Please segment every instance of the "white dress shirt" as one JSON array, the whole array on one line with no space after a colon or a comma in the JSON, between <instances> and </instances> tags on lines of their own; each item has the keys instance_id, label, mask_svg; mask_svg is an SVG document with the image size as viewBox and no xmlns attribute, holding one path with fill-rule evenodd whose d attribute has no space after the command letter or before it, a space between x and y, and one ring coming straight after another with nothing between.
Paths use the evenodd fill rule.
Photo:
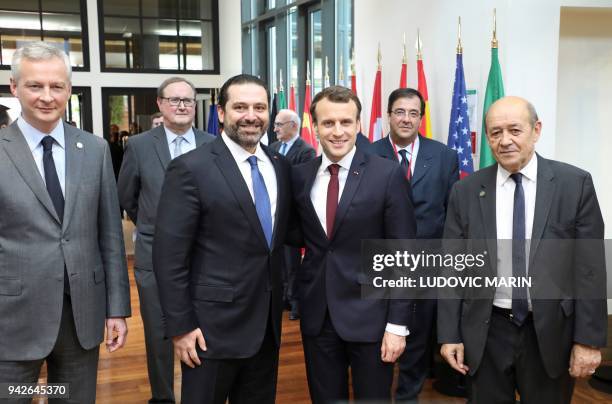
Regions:
<instances>
[{"instance_id":1,"label":"white dress shirt","mask_svg":"<svg viewBox=\"0 0 612 404\"><path fill-rule=\"evenodd\" d=\"M272 163L261 147L258 142L254 155L247 151L235 142L223 131L221 137L228 148L236 163L248 188L250 194L254 203L255 201L251 171L251 166L247 159L253 155L257 157L258 168L264 180L269 197L271 206L272 227L274 228L277 203L277 183L276 174Z\"/></svg>"},{"instance_id":2,"label":"white dress shirt","mask_svg":"<svg viewBox=\"0 0 612 404\"><path fill-rule=\"evenodd\" d=\"M394 150L397 150L396 158L401 165L401 160L402 158L400 154L400 150L406 150L408 158L410 163L411 177L414 173L415 165L419 149L420 142L418 133L414 141L414 142L404 147L400 146L396 144L394 145L393 141L390 135L387 136L391 145ZM412 146L414 143L414 147Z\"/></svg>"},{"instance_id":3,"label":"white dress shirt","mask_svg":"<svg viewBox=\"0 0 612 404\"><path fill-rule=\"evenodd\" d=\"M175 141L178 136L182 136L184 140L181 144L181 148L182 154L184 154L195 149L196 147L195 135L192 127L186 132L182 135L178 135L164 125L165 132L171 157L173 159L178 156L173 156L175 145Z\"/></svg>"},{"instance_id":4,"label":"white dress shirt","mask_svg":"<svg viewBox=\"0 0 612 404\"><path fill-rule=\"evenodd\" d=\"M510 176L510 172L498 165L496 181L496 218L497 240L497 277L512 277L512 250L513 222L514 194L516 184ZM530 161L520 172L523 176L522 183L525 199L525 210L526 270L529 274L529 249L532 232L536 197L538 164L535 152ZM510 310L512 306L512 287L498 287L496 291L493 305ZM531 302L529 298L528 303L531 311Z\"/></svg>"},{"instance_id":5,"label":"white dress shirt","mask_svg":"<svg viewBox=\"0 0 612 404\"><path fill-rule=\"evenodd\" d=\"M327 157L325 153L322 153L322 161L315 178L310 196L317 215L321 225L327 235L327 219L326 215L327 199L327 191L331 175L328 168L333 162ZM350 167L356 151L355 145L350 152L346 155L337 163L340 167L338 174L339 187L338 198L338 204L341 199L342 194L347 180ZM409 333L407 326L387 323L385 331L401 336L407 336Z\"/></svg>"},{"instance_id":6,"label":"white dress shirt","mask_svg":"<svg viewBox=\"0 0 612 404\"><path fill-rule=\"evenodd\" d=\"M64 197L65 197L65 144L64 127L62 121L58 119L58 123L50 133L43 133L26 122L21 115L17 120L17 125L24 136L34 159L36 166L45 184L45 175L43 161L43 146L41 142L44 137L49 135L55 140L52 146L52 154L57 174Z\"/></svg>"}]
</instances>

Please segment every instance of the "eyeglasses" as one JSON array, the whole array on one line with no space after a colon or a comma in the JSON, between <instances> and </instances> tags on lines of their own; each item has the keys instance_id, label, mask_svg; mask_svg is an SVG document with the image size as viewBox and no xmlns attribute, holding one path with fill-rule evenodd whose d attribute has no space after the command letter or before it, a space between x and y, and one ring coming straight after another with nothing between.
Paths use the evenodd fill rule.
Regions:
<instances>
[{"instance_id":1,"label":"eyeglasses","mask_svg":"<svg viewBox=\"0 0 612 404\"><path fill-rule=\"evenodd\" d=\"M284 122L274 122L273 126L276 127L281 127L288 123L292 122L293 121L288 121Z\"/></svg>"},{"instance_id":2,"label":"eyeglasses","mask_svg":"<svg viewBox=\"0 0 612 404\"><path fill-rule=\"evenodd\" d=\"M407 111L403 109L397 109L390 112L397 118L402 118L407 117L411 119L416 119L420 117L421 115L419 111L413 110Z\"/></svg>"},{"instance_id":3,"label":"eyeglasses","mask_svg":"<svg viewBox=\"0 0 612 404\"><path fill-rule=\"evenodd\" d=\"M168 97L161 97L159 98L164 99L168 101L169 105L174 106L178 106L182 102L185 107L191 107L195 105L195 99L191 98Z\"/></svg>"}]
</instances>

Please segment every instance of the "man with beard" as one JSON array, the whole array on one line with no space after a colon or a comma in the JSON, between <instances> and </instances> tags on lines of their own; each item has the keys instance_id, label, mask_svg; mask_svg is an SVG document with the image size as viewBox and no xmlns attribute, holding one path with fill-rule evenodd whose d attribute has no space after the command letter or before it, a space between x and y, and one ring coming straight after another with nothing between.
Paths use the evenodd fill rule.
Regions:
<instances>
[{"instance_id":1,"label":"man with beard","mask_svg":"<svg viewBox=\"0 0 612 404\"><path fill-rule=\"evenodd\" d=\"M283 249L290 207L289 162L259 143L269 124L268 91L264 82L254 76L242 74L229 79L220 90L218 112L225 129L216 140L172 161L168 168L158 208L153 255L161 302L166 321L166 334L173 339L176 354L182 362L182 403L225 403L228 397L230 403L274 403L276 386L282 310L282 292L281 271L283 260Z\"/></svg>"}]
</instances>

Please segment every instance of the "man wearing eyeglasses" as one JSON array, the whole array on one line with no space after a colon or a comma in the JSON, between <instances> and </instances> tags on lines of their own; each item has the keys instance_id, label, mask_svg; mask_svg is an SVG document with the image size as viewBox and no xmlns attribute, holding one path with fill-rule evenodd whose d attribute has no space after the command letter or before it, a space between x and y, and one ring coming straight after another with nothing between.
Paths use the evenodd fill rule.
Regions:
<instances>
[{"instance_id":1,"label":"man wearing eyeglasses","mask_svg":"<svg viewBox=\"0 0 612 404\"><path fill-rule=\"evenodd\" d=\"M438 239L442 238L448 200L451 187L459 178L457 153L440 142L419 135L418 130L425 111L425 103L423 97L417 90L409 88L395 89L388 97L388 117L391 131L388 136L375 142L373 146L378 155L398 162L405 171L406 178L410 181L414 208L417 225L417 239ZM396 400L401 401L416 401L418 395L428 374L433 345L432 334L437 303L433 300L420 300L413 300L411 327L404 353L400 359L400 369Z\"/></svg>"},{"instance_id":2,"label":"man wearing eyeglasses","mask_svg":"<svg viewBox=\"0 0 612 404\"><path fill-rule=\"evenodd\" d=\"M293 166L315 159L316 155L314 148L300 138L299 133L300 127L300 119L296 112L289 109L282 109L277 113L274 125L274 130L278 140L270 145L271 149L285 156ZM295 289L295 283L296 275L301 259L300 249L289 246L285 246L285 264L283 268L284 300L290 307L289 320L295 320L299 319L299 310L297 297Z\"/></svg>"},{"instance_id":3,"label":"man wearing eyeglasses","mask_svg":"<svg viewBox=\"0 0 612 404\"><path fill-rule=\"evenodd\" d=\"M173 77L164 81L158 88L157 104L163 117L163 124L136 136L131 137L127 145L118 181L118 188L121 205L136 226L137 236L135 248L134 272L140 300L140 309L144 326L148 373L152 396L149 402L162 403L174 403L174 357L172 340L164 338L162 314L156 280L153 272L152 259L152 250L155 220L157 215L157 207L167 166L171 160L205 143L212 141L213 137L193 127L196 109L195 104L196 89L192 83L181 77Z\"/></svg>"}]
</instances>

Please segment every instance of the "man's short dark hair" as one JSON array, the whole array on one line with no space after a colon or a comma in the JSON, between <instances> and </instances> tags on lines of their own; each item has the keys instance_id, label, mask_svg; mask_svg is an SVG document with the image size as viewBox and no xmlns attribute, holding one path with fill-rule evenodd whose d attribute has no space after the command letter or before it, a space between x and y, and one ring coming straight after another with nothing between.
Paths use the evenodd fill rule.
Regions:
<instances>
[{"instance_id":1,"label":"man's short dark hair","mask_svg":"<svg viewBox=\"0 0 612 404\"><path fill-rule=\"evenodd\" d=\"M156 112L152 114L150 118L150 121L152 124L154 120L159 118L164 116L163 115L161 112Z\"/></svg>"},{"instance_id":2,"label":"man's short dark hair","mask_svg":"<svg viewBox=\"0 0 612 404\"><path fill-rule=\"evenodd\" d=\"M398 99L403 98L413 98L418 97L420 101L420 113L422 117L425 112L425 101L422 95L418 90L411 88L400 88L391 92L388 99L387 110L389 114L392 112L392 106Z\"/></svg>"},{"instance_id":3,"label":"man's short dark hair","mask_svg":"<svg viewBox=\"0 0 612 404\"><path fill-rule=\"evenodd\" d=\"M328 99L330 102L339 103L348 103L352 101L356 104L357 110L356 120L359 120L362 108L359 98L348 88L341 86L331 86L324 89L315 95L310 108L310 113L313 119L313 123L317 123L316 108L317 103L324 99Z\"/></svg>"},{"instance_id":4,"label":"man's short dark hair","mask_svg":"<svg viewBox=\"0 0 612 404\"><path fill-rule=\"evenodd\" d=\"M269 102L270 98L270 94L265 82L259 78L255 76L247 74L239 74L228 79L222 86L219 92L218 103L223 111L225 111L225 107L228 100L228 92L229 88L233 85L239 85L252 83L258 85L262 87L266 90L266 98Z\"/></svg>"},{"instance_id":5,"label":"man's short dark hair","mask_svg":"<svg viewBox=\"0 0 612 404\"><path fill-rule=\"evenodd\" d=\"M195 97L197 93L196 89L193 83L186 79L185 78L176 76L177 77L172 77L165 80L160 85L157 90L157 97L159 98L163 98L164 96L164 92L165 88L171 84L177 83L181 83L182 82L188 84L192 89Z\"/></svg>"}]
</instances>

